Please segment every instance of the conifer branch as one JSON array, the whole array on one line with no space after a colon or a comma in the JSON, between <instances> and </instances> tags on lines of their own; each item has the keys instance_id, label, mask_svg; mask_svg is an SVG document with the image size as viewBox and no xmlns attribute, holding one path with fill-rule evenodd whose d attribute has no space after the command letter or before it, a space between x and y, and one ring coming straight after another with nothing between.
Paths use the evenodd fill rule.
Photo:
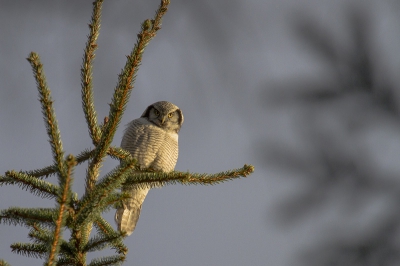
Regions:
<instances>
[{"instance_id":1,"label":"conifer branch","mask_svg":"<svg viewBox=\"0 0 400 266\"><path fill-rule=\"evenodd\" d=\"M11 247L13 253L29 257L39 258L42 259L46 257L47 251L48 253L47 247L45 244L41 244L23 243L15 243L9 246Z\"/></svg>"},{"instance_id":2,"label":"conifer branch","mask_svg":"<svg viewBox=\"0 0 400 266\"><path fill-rule=\"evenodd\" d=\"M214 174L201 174L185 172L174 172L168 173L140 170L136 161L129 152L119 147L110 146L129 99L145 48L161 27L161 21L168 8L169 0L162 0L152 20L145 20L137 37L137 41L127 59L126 63L118 77L118 81L110 105L109 116L105 118L103 125L98 124L93 97L92 70L99 32L102 4L103 0L95 0L89 26L90 30L84 53L81 69L82 104L91 139L95 147L93 150L85 150L75 158L71 154L64 160L64 153L51 98L39 56L32 51L28 59L31 64L39 93L39 98L53 157L53 165L37 170L22 172L8 171L5 176L0 176L0 185L16 185L44 198L56 198L57 208L20 208L14 207L0 211L0 224L24 225L30 228L29 237L32 242L27 244L17 243L11 245L13 252L28 256L47 259L46 265L86 265L87 252L101 250L107 247L115 249L118 255L93 260L89 265L91 266L119 264L124 261L128 250L122 241L125 236L125 232L118 232L100 215L105 211L120 204L122 200L130 197L129 193L124 192L120 193L114 190L121 188L122 184L149 187L153 187L177 183L186 184L216 184L233 179L246 176L254 171L254 166L246 165L242 168ZM85 183L86 187L85 194L78 200L77 194L72 194L73 168L84 161L89 161ZM98 181L100 167L106 156L119 160L120 164ZM58 175L58 184L54 185L41 179L54 174ZM71 236L68 242L62 239L62 231L67 228L71 230ZM89 239L93 224L98 234ZM0 260L0 266L8 265L5 261Z\"/></svg>"},{"instance_id":3,"label":"conifer branch","mask_svg":"<svg viewBox=\"0 0 400 266\"><path fill-rule=\"evenodd\" d=\"M24 225L29 226L33 224L37 223L43 226L52 227L54 226L54 222L58 214L58 210L53 208L28 208L10 207L9 209L1 210L0 213L0 225L3 221L3 223L11 225Z\"/></svg>"},{"instance_id":4,"label":"conifer branch","mask_svg":"<svg viewBox=\"0 0 400 266\"><path fill-rule=\"evenodd\" d=\"M111 193L101 200L99 206L101 210L106 211L110 208L115 208L116 204L119 204L122 200L126 200L132 197L131 196L128 192L114 192L112 193Z\"/></svg>"},{"instance_id":5,"label":"conifer branch","mask_svg":"<svg viewBox=\"0 0 400 266\"><path fill-rule=\"evenodd\" d=\"M97 116L96 111L94 106L93 95L92 70L93 65L93 61L95 57L95 51L97 48L97 39L99 35L101 15L101 12L103 0L96 0L93 4L93 9L92 14L91 21L89 25L90 31L84 52L83 61L81 69L82 102L83 109L85 116L89 129L90 136L92 140L94 145L96 146L100 139L101 132L97 120Z\"/></svg>"},{"instance_id":6,"label":"conifer branch","mask_svg":"<svg viewBox=\"0 0 400 266\"><path fill-rule=\"evenodd\" d=\"M119 147L115 147L111 146L110 148L109 146L108 152L107 152L110 157L114 159L125 160L134 160L131 154L127 151Z\"/></svg>"},{"instance_id":7,"label":"conifer branch","mask_svg":"<svg viewBox=\"0 0 400 266\"><path fill-rule=\"evenodd\" d=\"M0 185L12 185L17 184L20 188L28 190L33 194L39 196L43 198L54 198L58 196L59 187L48 182L41 180L37 178L23 173L19 173L13 170L6 172L6 177L0 177Z\"/></svg>"},{"instance_id":8,"label":"conifer branch","mask_svg":"<svg viewBox=\"0 0 400 266\"><path fill-rule=\"evenodd\" d=\"M55 165L51 165L37 170L23 172L26 174L34 177L41 178L48 177L56 173L57 171L57 166ZM90 159L90 158L93 154L93 150L87 149L85 150L75 157L76 163L78 165Z\"/></svg>"},{"instance_id":9,"label":"conifer branch","mask_svg":"<svg viewBox=\"0 0 400 266\"><path fill-rule=\"evenodd\" d=\"M103 236L121 236L125 235L121 232L118 232L114 230L114 229L105 219L100 216L98 216L94 222L94 225L97 230L98 233ZM118 253L121 254L126 255L128 249L124 244L122 240L124 238L120 237L122 238L116 238L112 241L111 242Z\"/></svg>"},{"instance_id":10,"label":"conifer branch","mask_svg":"<svg viewBox=\"0 0 400 266\"><path fill-rule=\"evenodd\" d=\"M99 181L94 188L94 189L85 193L78 205L78 210L76 214L76 224L79 225L88 222L87 219L89 216L95 219L96 215L93 216L93 210L99 210L103 209L113 203L109 202L107 206L101 204L104 199L108 198L113 191L121 186L130 173L135 164L134 160L129 161L125 161L118 166Z\"/></svg>"},{"instance_id":11,"label":"conifer branch","mask_svg":"<svg viewBox=\"0 0 400 266\"><path fill-rule=\"evenodd\" d=\"M90 239L83 249L84 252L88 252L99 251L109 246L111 245L109 244L118 239L123 239L123 236L121 235L109 235L105 236L96 236Z\"/></svg>"},{"instance_id":12,"label":"conifer branch","mask_svg":"<svg viewBox=\"0 0 400 266\"><path fill-rule=\"evenodd\" d=\"M238 178L242 177L246 177L252 173L254 172L254 166L245 164L242 168L226 171L215 174L193 174L187 175L185 179L180 180L181 183L186 185L195 184L209 185L213 185L221 183Z\"/></svg>"},{"instance_id":13,"label":"conifer branch","mask_svg":"<svg viewBox=\"0 0 400 266\"><path fill-rule=\"evenodd\" d=\"M46 265L50 266L55 265L60 246L62 235L63 228L65 227L66 219L68 215L67 210L68 210L71 194L72 178L73 174L73 170L76 164L75 158L71 155L69 155L66 161L67 168L67 172L65 178L61 176L59 179L60 187L60 191L58 199L59 207L57 220L55 222L55 227L53 237L53 241L50 250L48 260Z\"/></svg>"},{"instance_id":14,"label":"conifer branch","mask_svg":"<svg viewBox=\"0 0 400 266\"><path fill-rule=\"evenodd\" d=\"M141 31L138 35L138 40L129 56L127 56L127 61L124 68L120 74L118 80L118 84L115 89L109 112L108 121L104 126L101 139L95 151L95 153L89 169L87 178L92 179L92 180L87 180L87 187L92 187L96 180L93 180L95 176L98 176L96 168L98 168L113 139L115 133L119 124L129 98L138 69L141 62L143 53L150 40L155 37L156 33L160 28L162 16L164 15L170 0L162 0L160 5L156 13L154 20L146 20L142 23L142 27Z\"/></svg>"},{"instance_id":15,"label":"conifer branch","mask_svg":"<svg viewBox=\"0 0 400 266\"><path fill-rule=\"evenodd\" d=\"M38 169L30 171L28 171L24 172L28 175L33 176L37 178L46 178L52 175L56 174L57 170L57 166L55 165L50 165L52 166L48 166L41 169Z\"/></svg>"},{"instance_id":16,"label":"conifer branch","mask_svg":"<svg viewBox=\"0 0 400 266\"><path fill-rule=\"evenodd\" d=\"M49 230L42 228L36 224L32 224L34 225L31 225L32 228L29 233L28 236L32 241L38 244L41 243L47 243L51 241L52 237L52 232Z\"/></svg>"},{"instance_id":17,"label":"conifer branch","mask_svg":"<svg viewBox=\"0 0 400 266\"><path fill-rule=\"evenodd\" d=\"M121 255L113 255L115 256L103 257L105 258L96 259L92 260L88 265L89 266L99 266L114 265L118 265L124 261L125 260L125 256Z\"/></svg>"},{"instance_id":18,"label":"conifer branch","mask_svg":"<svg viewBox=\"0 0 400 266\"><path fill-rule=\"evenodd\" d=\"M36 224L32 224L31 226L32 228L29 233L28 236L35 244L46 244L46 245L53 242L53 235L52 231L42 228ZM71 247L69 243L62 239L59 241L61 242L60 247L60 253L64 255L65 256L73 256L75 252L73 247Z\"/></svg>"},{"instance_id":19,"label":"conifer branch","mask_svg":"<svg viewBox=\"0 0 400 266\"><path fill-rule=\"evenodd\" d=\"M127 58L127 61L124 68L119 76L118 86L115 89L112 101L110 107L109 115L102 128L101 138L95 150L94 155L89 165L86 178L86 192L90 191L93 189L99 175L99 169L109 148L121 119L123 113L126 107L131 92L138 68L141 62L143 52L150 40L154 37L156 32L160 27L162 17L166 12L169 1L165 0L162 0L154 20L155 25L152 26L151 20L146 20L142 25L142 30L138 35L138 39L131 53ZM91 228L89 223L89 229L89 233Z\"/></svg>"},{"instance_id":20,"label":"conifer branch","mask_svg":"<svg viewBox=\"0 0 400 266\"><path fill-rule=\"evenodd\" d=\"M63 239L62 238L60 245L60 253L61 253L63 257L68 258L73 258L73 257L77 252L76 253L76 249L73 245L72 247L72 243L69 243ZM58 266L58 263L57 264Z\"/></svg>"},{"instance_id":21,"label":"conifer branch","mask_svg":"<svg viewBox=\"0 0 400 266\"><path fill-rule=\"evenodd\" d=\"M131 160L132 158L131 154L125 150L119 147L110 146L107 152L107 153L110 157L114 159L125 160ZM51 165L53 166L48 166L41 169L30 171L23 172L26 174L34 177L41 178L50 176L56 173L57 171L57 166L55 165ZM77 165L78 165L88 160L93 156L94 152L93 150L89 149L82 151L79 155L76 156L76 161Z\"/></svg>"},{"instance_id":22,"label":"conifer branch","mask_svg":"<svg viewBox=\"0 0 400 266\"><path fill-rule=\"evenodd\" d=\"M76 261L72 258L64 257L62 257L58 259L56 265L59 266L72 266L76 265L75 262Z\"/></svg>"},{"instance_id":23,"label":"conifer branch","mask_svg":"<svg viewBox=\"0 0 400 266\"><path fill-rule=\"evenodd\" d=\"M0 266L12 266L9 264L5 261L0 259Z\"/></svg>"},{"instance_id":24,"label":"conifer branch","mask_svg":"<svg viewBox=\"0 0 400 266\"><path fill-rule=\"evenodd\" d=\"M251 174L254 170L254 166L250 165L244 165L244 167L214 174L210 174L202 173L204 174L184 172L174 171L169 173L157 172L152 172L132 173L126 180L124 184L125 186L134 185L141 185L145 187L157 187L169 184L173 184L180 183L186 185L194 185L198 184L205 185L212 185L221 183L230 180L246 176Z\"/></svg>"},{"instance_id":25,"label":"conifer branch","mask_svg":"<svg viewBox=\"0 0 400 266\"><path fill-rule=\"evenodd\" d=\"M60 175L65 176L66 167L65 167L63 155L64 154L56 117L54 111L53 105L53 101L51 97L51 93L47 85L46 80L43 69L43 65L41 64L39 56L32 51L27 59L31 65L34 75L39 93L39 100L42 105L42 110L49 140L52 150L54 161Z\"/></svg>"},{"instance_id":26,"label":"conifer branch","mask_svg":"<svg viewBox=\"0 0 400 266\"><path fill-rule=\"evenodd\" d=\"M48 166L41 169L30 171L22 172L30 176L36 177L39 178L48 177L56 173L57 171L57 166L55 165L51 165L53 166ZM130 153L123 149L119 147L115 147L111 146L108 150L107 153L110 157L114 159L125 160L132 160L132 157ZM94 151L90 149L87 149L82 152L78 155L76 157L76 164L78 165L90 159L93 155ZM0 176L0 178L5 178L1 176Z\"/></svg>"},{"instance_id":27,"label":"conifer branch","mask_svg":"<svg viewBox=\"0 0 400 266\"><path fill-rule=\"evenodd\" d=\"M155 17L154 20L150 21L152 22L152 30L154 33L158 31L161 27L162 17L164 16L168 9L168 5L170 4L170 0L161 0L159 8L156 11Z\"/></svg>"}]
</instances>

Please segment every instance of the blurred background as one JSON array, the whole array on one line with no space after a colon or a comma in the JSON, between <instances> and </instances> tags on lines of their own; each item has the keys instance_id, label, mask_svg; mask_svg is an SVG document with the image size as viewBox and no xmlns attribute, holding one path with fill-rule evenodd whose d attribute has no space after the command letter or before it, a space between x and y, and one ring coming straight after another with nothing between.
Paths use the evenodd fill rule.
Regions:
<instances>
[{"instance_id":1,"label":"blurred background","mask_svg":"<svg viewBox=\"0 0 400 266\"><path fill-rule=\"evenodd\" d=\"M162 100L172 101L183 110L185 122L180 133L180 155L176 170L213 173L243 166L246 162L255 165L255 173L249 177L215 186L169 186L151 191L145 202L136 231L125 241L130 250L126 265L295 265L327 266L344 265L400 265L400 178L400 74L400 2L395 0L231 0L203 0L195 1L173 0L163 22L163 28L147 48L130 101L113 144L119 146L125 124L139 116L149 104ZM9 170L32 170L50 165L52 161L34 79L26 58L31 51L38 52L41 57L50 87L66 154L76 154L92 146L81 107L80 90L80 67L92 8L91 1L24 1L0 0L0 175ZM158 0L119 0L104 2L101 33L93 71L95 102L99 120L108 115L108 106L120 71L135 42L142 20L152 17L159 4ZM10 253L10 243L27 241L28 229L1 224L0 229L0 257L15 265L42 265L42 261ZM12 206L35 207L53 207L55 202L33 196L17 187L0 187L0 210ZM86 164L76 168L74 190L83 195ZM110 159L104 163L103 175L119 163ZM113 224L114 210L104 215ZM114 253L108 251L93 254L90 258Z\"/></svg>"}]
</instances>

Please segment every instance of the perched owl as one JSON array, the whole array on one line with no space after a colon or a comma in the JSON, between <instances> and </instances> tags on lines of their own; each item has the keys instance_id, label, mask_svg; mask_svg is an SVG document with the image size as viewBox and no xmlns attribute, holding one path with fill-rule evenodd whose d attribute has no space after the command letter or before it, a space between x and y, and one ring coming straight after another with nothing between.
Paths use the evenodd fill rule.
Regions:
<instances>
[{"instance_id":1,"label":"perched owl","mask_svg":"<svg viewBox=\"0 0 400 266\"><path fill-rule=\"evenodd\" d=\"M161 101L148 106L141 117L130 122L127 126L122 139L121 147L129 151L136 160L141 168L150 168L157 171L169 172L174 170L178 157L178 133L183 123L184 119L182 112L176 105L166 101ZM121 188L123 192L130 192L131 198L124 200L121 208L117 209L115 216L115 220L119 231L124 231L129 235L133 233L140 214L142 204L150 188L140 187Z\"/></svg>"}]
</instances>

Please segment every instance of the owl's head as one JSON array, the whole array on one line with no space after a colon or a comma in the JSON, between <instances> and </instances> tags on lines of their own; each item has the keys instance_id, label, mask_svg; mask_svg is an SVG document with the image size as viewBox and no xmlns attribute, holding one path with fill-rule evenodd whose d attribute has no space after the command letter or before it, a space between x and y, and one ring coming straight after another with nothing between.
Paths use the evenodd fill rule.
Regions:
<instances>
[{"instance_id":1,"label":"owl's head","mask_svg":"<svg viewBox=\"0 0 400 266\"><path fill-rule=\"evenodd\" d=\"M172 131L178 133L183 123L184 119L182 112L179 107L169 102L165 101L159 101L147 107L141 117L147 118L151 122L159 127L164 129L168 131Z\"/></svg>"}]
</instances>

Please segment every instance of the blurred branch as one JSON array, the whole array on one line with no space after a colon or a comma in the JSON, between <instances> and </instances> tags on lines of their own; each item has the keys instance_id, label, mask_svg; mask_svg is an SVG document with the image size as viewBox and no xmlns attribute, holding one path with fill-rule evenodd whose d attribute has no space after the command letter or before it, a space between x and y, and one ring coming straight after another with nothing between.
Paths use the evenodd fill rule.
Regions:
<instances>
[{"instance_id":1,"label":"blurred branch","mask_svg":"<svg viewBox=\"0 0 400 266\"><path fill-rule=\"evenodd\" d=\"M275 84L278 88L272 92L272 95L267 95L267 97L277 98L284 102L287 98L307 101L310 103L316 103L325 100L330 100L339 99L347 96L361 93L367 95L373 99L376 104L393 115L399 117L398 106L394 92L395 89L386 84L379 83L376 78L379 76L386 75L383 70L378 68L376 63L377 59L376 50L371 41L372 40L370 27L371 23L368 15L365 10L353 8L349 8L347 17L348 19L348 28L352 40L351 45L340 44L337 37L329 29L322 27L320 23L316 21L309 16L297 16L294 20L294 33L303 44L305 44L311 53L319 58L319 62L329 66L329 76L323 76L320 80L312 79L305 77L297 77L282 84Z\"/></svg>"},{"instance_id":2,"label":"blurred branch","mask_svg":"<svg viewBox=\"0 0 400 266\"><path fill-rule=\"evenodd\" d=\"M264 143L260 153L268 164L294 173L303 186L299 188L297 193L278 206L280 221L293 224L301 218L309 218L312 211L314 220L317 212L321 217L331 211L329 207L342 202L350 217L337 213L335 219L342 222L341 228L351 227L346 221L369 208L368 204L383 197L396 207L400 204L400 184L398 177L376 168L376 162L371 159L376 151L365 147L369 130L376 129L374 139L379 141L382 123L388 124L392 123L393 128L400 129L399 104L395 96L396 89L381 80L389 80L388 73L378 67L378 51L380 47L374 46L371 25L372 21L363 9L350 8L348 13L347 26L351 39L351 45L343 46L333 32L308 16L297 17L294 24L294 32L298 38L324 66L328 66L328 71L319 78L297 77L277 84L276 89L266 95L275 107L287 111L288 106L297 110L294 133L300 145L289 145L288 141ZM321 234L318 243L308 246L301 258L304 265L329 265L333 266L374 265L384 266L399 265L400 261L400 213L388 206L377 225L372 218L364 219L360 230L364 233L362 238L351 235L342 236L343 232L336 230L333 236ZM397 130L393 139L400 140L400 130ZM330 222L324 224L325 228L333 227Z\"/></svg>"}]
</instances>

